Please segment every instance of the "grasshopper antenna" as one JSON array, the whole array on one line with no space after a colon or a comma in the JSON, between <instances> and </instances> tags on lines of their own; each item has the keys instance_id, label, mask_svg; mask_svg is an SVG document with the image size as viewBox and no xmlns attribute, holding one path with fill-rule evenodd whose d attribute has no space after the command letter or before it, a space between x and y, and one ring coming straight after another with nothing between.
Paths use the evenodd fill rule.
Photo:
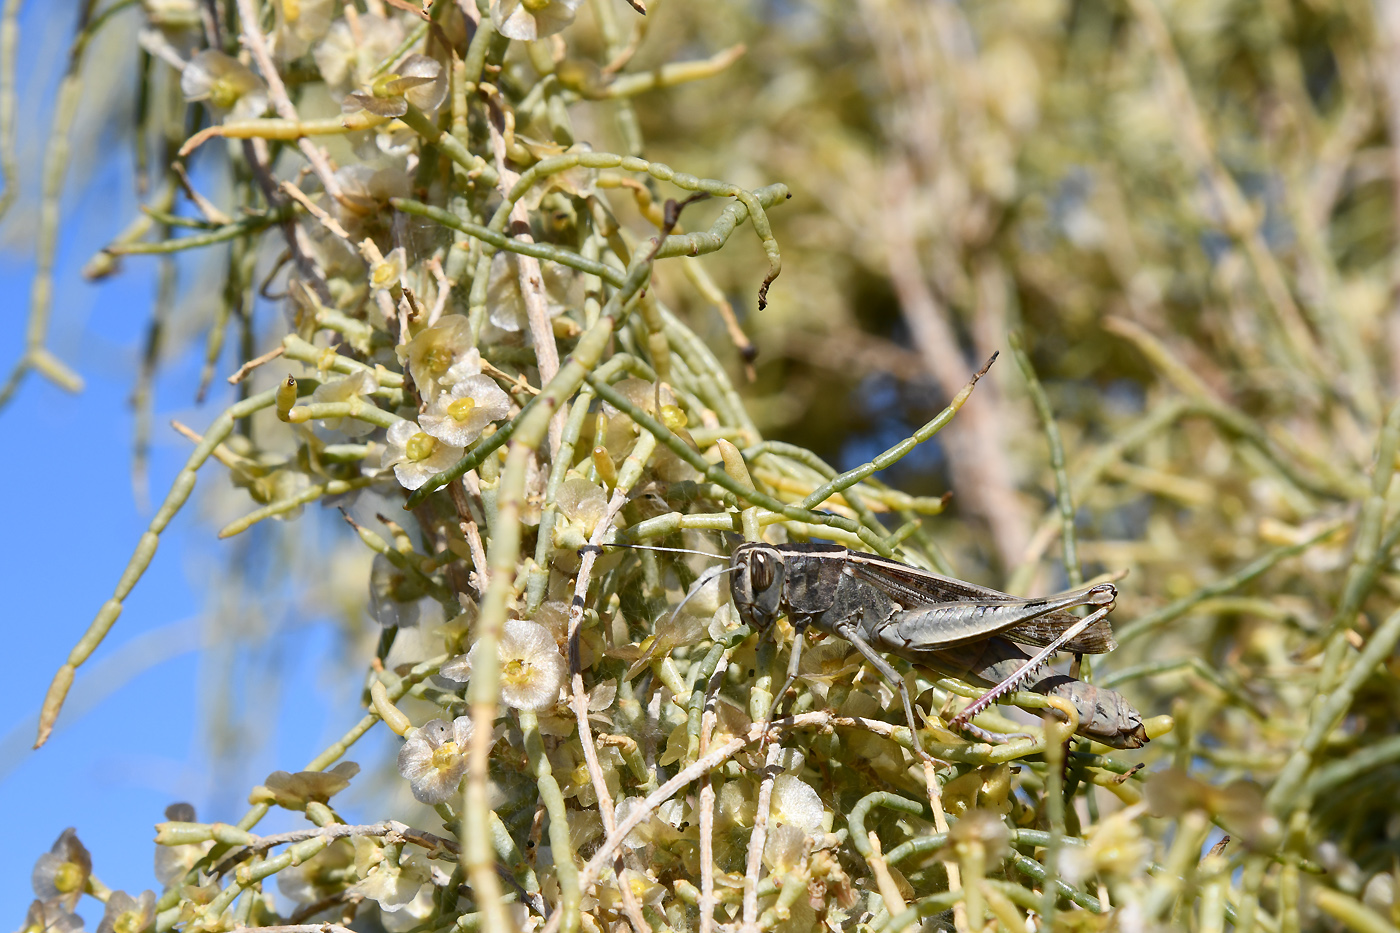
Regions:
<instances>
[{"instance_id":1,"label":"grasshopper antenna","mask_svg":"<svg viewBox=\"0 0 1400 933\"><path fill-rule=\"evenodd\" d=\"M667 626L673 622L687 603L712 581L723 575L731 572L735 568L731 566L710 568L698 577L691 589L677 605L668 618ZM653 642L652 646L636 661L631 666L624 676L629 679L642 669L645 664L650 661L656 650L659 642ZM672 551L677 551L713 557L718 555L712 555L705 552L682 549L653 547L646 549ZM617 546L639 547L635 545L619 545Z\"/></svg>"}]
</instances>

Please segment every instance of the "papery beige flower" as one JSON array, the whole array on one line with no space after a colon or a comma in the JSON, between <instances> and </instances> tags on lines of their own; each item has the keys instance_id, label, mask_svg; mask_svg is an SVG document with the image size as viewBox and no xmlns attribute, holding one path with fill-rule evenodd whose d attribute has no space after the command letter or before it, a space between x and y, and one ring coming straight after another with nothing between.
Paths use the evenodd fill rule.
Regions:
<instances>
[{"instance_id":1,"label":"papery beige flower","mask_svg":"<svg viewBox=\"0 0 1400 933\"><path fill-rule=\"evenodd\" d=\"M519 259L518 254L502 251L496 253L492 260L488 281L486 304L488 315L492 324L504 331L515 332L528 330L527 310L521 289ZM573 270L555 262L541 261L540 266L545 299L549 318L558 317L577 302L574 292L578 279Z\"/></svg>"},{"instance_id":2,"label":"papery beige flower","mask_svg":"<svg viewBox=\"0 0 1400 933\"><path fill-rule=\"evenodd\" d=\"M396 351L401 362L405 362L420 394L430 404L441 391L455 383L481 372L480 354L473 344L469 322L464 315L453 314L443 316L432 326L420 331L404 346L400 346Z\"/></svg>"},{"instance_id":3,"label":"papery beige flower","mask_svg":"<svg viewBox=\"0 0 1400 933\"><path fill-rule=\"evenodd\" d=\"M181 883L198 862L215 845L212 839L201 843L169 846L158 844L155 849L154 860L154 870L157 880L167 887L173 884ZM194 807L187 803L176 803L167 807L164 814L167 821L192 823L197 819Z\"/></svg>"},{"instance_id":4,"label":"papery beige flower","mask_svg":"<svg viewBox=\"0 0 1400 933\"><path fill-rule=\"evenodd\" d=\"M181 76L181 90L188 101L207 101L218 115L228 114L234 118L243 119L258 117L267 110L268 102L266 87L262 79L236 59L216 50L207 49L199 52L187 64Z\"/></svg>"},{"instance_id":5,"label":"papery beige flower","mask_svg":"<svg viewBox=\"0 0 1400 933\"><path fill-rule=\"evenodd\" d=\"M455 795L459 783L466 770L469 745L473 730L470 718L463 715L450 722L435 719L408 733L397 757L397 766L401 775L408 780L414 797L421 802L432 805L445 803Z\"/></svg>"},{"instance_id":6,"label":"papery beige flower","mask_svg":"<svg viewBox=\"0 0 1400 933\"><path fill-rule=\"evenodd\" d=\"M345 377L324 382L312 392L311 403L332 403L347 402L356 397L366 397L378 389L378 384L373 374L363 370ZM339 431L348 437L360 437L373 432L377 426L356 418L343 417L323 419L317 423L329 430Z\"/></svg>"},{"instance_id":7,"label":"papery beige flower","mask_svg":"<svg viewBox=\"0 0 1400 933\"><path fill-rule=\"evenodd\" d=\"M273 4L276 15L276 27L272 36L272 51L280 61L289 61L305 54L313 43L325 36L330 27L336 5L332 0L276 0Z\"/></svg>"},{"instance_id":8,"label":"papery beige flower","mask_svg":"<svg viewBox=\"0 0 1400 933\"><path fill-rule=\"evenodd\" d=\"M327 771L304 771L293 773L278 770L270 774L259 789L252 796L290 810L304 810L309 802L326 803L333 796L346 788L361 769L354 761L343 761Z\"/></svg>"},{"instance_id":9,"label":"papery beige flower","mask_svg":"<svg viewBox=\"0 0 1400 933\"><path fill-rule=\"evenodd\" d=\"M492 19L499 33L510 38L525 41L531 41L560 32L574 21L576 11L582 0L497 0L492 6Z\"/></svg>"},{"instance_id":10,"label":"papery beige flower","mask_svg":"<svg viewBox=\"0 0 1400 933\"><path fill-rule=\"evenodd\" d=\"M97 929L97 933L141 933L152 927L155 917L155 894L147 889L135 898L123 891L115 891L110 894L106 902L104 916Z\"/></svg>"},{"instance_id":11,"label":"papery beige flower","mask_svg":"<svg viewBox=\"0 0 1400 933\"><path fill-rule=\"evenodd\" d=\"M434 475L447 469L461 458L464 449L440 441L420 429L415 421L399 421L387 430L386 438L388 446L381 462L383 467L393 466L396 478L403 487L411 490L418 489Z\"/></svg>"},{"instance_id":12,"label":"papery beige flower","mask_svg":"<svg viewBox=\"0 0 1400 933\"><path fill-rule=\"evenodd\" d=\"M334 175L342 191L340 198L331 200L329 206L334 216L355 237L368 226L382 225L389 200L394 197L405 197L411 194L411 182L407 174L399 167L390 166L378 168L363 164L355 164L339 168Z\"/></svg>"},{"instance_id":13,"label":"papery beige flower","mask_svg":"<svg viewBox=\"0 0 1400 933\"><path fill-rule=\"evenodd\" d=\"M334 95L343 95L351 89L367 82L372 71L399 47L404 37L403 27L399 19L371 15L359 15L358 37L345 20L338 20L332 24L326 36L314 49L313 57L329 91Z\"/></svg>"},{"instance_id":14,"label":"papery beige flower","mask_svg":"<svg viewBox=\"0 0 1400 933\"><path fill-rule=\"evenodd\" d=\"M38 858L32 871L31 882L35 894L45 902L58 903L70 911L76 906L91 873L92 864L89 852L77 837L75 829L70 827L62 832L49 851Z\"/></svg>"},{"instance_id":15,"label":"papery beige flower","mask_svg":"<svg viewBox=\"0 0 1400 933\"><path fill-rule=\"evenodd\" d=\"M509 619L505 624L499 644L501 698L506 704L518 709L537 711L547 709L556 703L567 669L566 663L554 638L546 628L529 620ZM460 682L469 681L478 650L479 642L466 655L450 660L439 669L442 676Z\"/></svg>"},{"instance_id":16,"label":"papery beige flower","mask_svg":"<svg viewBox=\"0 0 1400 933\"><path fill-rule=\"evenodd\" d=\"M344 887L343 871L354 864L355 852L350 840L342 838L333 841L323 850L304 862L284 869L276 874L278 890L286 897L298 904L312 904L341 891Z\"/></svg>"},{"instance_id":17,"label":"papery beige flower","mask_svg":"<svg viewBox=\"0 0 1400 933\"><path fill-rule=\"evenodd\" d=\"M423 581L418 577L407 573L383 554L375 554L371 565L370 584L370 611L378 623L385 628L405 628L418 624L420 615L419 601L425 594Z\"/></svg>"},{"instance_id":18,"label":"papery beige flower","mask_svg":"<svg viewBox=\"0 0 1400 933\"><path fill-rule=\"evenodd\" d=\"M447 89L447 78L442 66L436 60L420 54L415 54L406 59L397 71L382 75L375 79L368 90L354 91L346 96L342 104L342 112L353 113L362 110L384 117L399 117L407 113L409 104L431 116L445 100Z\"/></svg>"},{"instance_id":19,"label":"papery beige flower","mask_svg":"<svg viewBox=\"0 0 1400 933\"><path fill-rule=\"evenodd\" d=\"M440 393L419 418L422 429L443 442L464 448L477 440L489 424L507 417L510 410L510 400L506 393L498 387L491 377L484 375L473 375L452 384L448 391Z\"/></svg>"},{"instance_id":20,"label":"papery beige flower","mask_svg":"<svg viewBox=\"0 0 1400 933\"><path fill-rule=\"evenodd\" d=\"M348 890L377 902L382 910L391 911L400 909L411 903L424 885L430 882L431 872L422 854L405 848L396 861L387 854L393 851L366 837L354 837L356 871L362 879Z\"/></svg>"},{"instance_id":21,"label":"papery beige flower","mask_svg":"<svg viewBox=\"0 0 1400 933\"><path fill-rule=\"evenodd\" d=\"M47 903L36 898L30 905L19 933L78 933L83 930L83 922L81 918L73 914L57 903Z\"/></svg>"}]
</instances>

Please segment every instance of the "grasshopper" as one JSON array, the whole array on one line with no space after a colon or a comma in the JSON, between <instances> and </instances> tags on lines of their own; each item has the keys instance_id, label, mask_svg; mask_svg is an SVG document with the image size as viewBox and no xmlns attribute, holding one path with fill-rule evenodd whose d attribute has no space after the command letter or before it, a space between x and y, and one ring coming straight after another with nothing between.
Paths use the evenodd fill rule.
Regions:
<instances>
[{"instance_id":1,"label":"grasshopper","mask_svg":"<svg viewBox=\"0 0 1400 933\"><path fill-rule=\"evenodd\" d=\"M773 545L753 541L736 546L731 557L731 594L742 621L759 631L770 628L780 613L787 614L797 632L785 685L776 695L779 702L796 678L806 628L843 637L898 690L912 731L916 722L909 693L902 679L880 652L994 686L953 719L952 725L977 733L970 720L1002 696L1028 683L1048 657L1060 648L1080 653L1104 653L1117 646L1106 618L1116 600L1116 589L1110 582L1040 599L1024 599L912 567L894 560L824 544ZM1118 693L1055 674L1036 683L1036 690L1061 696L1075 704L1080 716L1079 732L1110 746L1135 749L1148 741L1139 715ZM1079 605L1095 609L1082 619L1066 611ZM1033 656L1021 651L1016 643L1041 647Z\"/></svg>"}]
</instances>

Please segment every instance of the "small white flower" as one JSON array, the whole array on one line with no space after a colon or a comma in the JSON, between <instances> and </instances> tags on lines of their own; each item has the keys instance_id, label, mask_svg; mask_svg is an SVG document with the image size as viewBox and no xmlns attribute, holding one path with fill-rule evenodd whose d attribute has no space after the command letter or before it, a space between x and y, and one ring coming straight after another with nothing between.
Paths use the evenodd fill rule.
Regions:
<instances>
[{"instance_id":1,"label":"small white flower","mask_svg":"<svg viewBox=\"0 0 1400 933\"><path fill-rule=\"evenodd\" d=\"M36 898L31 904L19 933L81 933L83 926L82 919L71 913L55 902L46 903Z\"/></svg>"},{"instance_id":2,"label":"small white flower","mask_svg":"<svg viewBox=\"0 0 1400 933\"><path fill-rule=\"evenodd\" d=\"M48 852L41 855L32 869L31 882L35 894L46 903L56 903L71 911L80 899L91 872L91 858L88 851L78 838L74 828L70 827L63 831Z\"/></svg>"},{"instance_id":3,"label":"small white flower","mask_svg":"<svg viewBox=\"0 0 1400 933\"><path fill-rule=\"evenodd\" d=\"M511 39L531 41L560 32L574 21L576 8L581 4L581 0L497 0L492 7L492 17L498 32Z\"/></svg>"},{"instance_id":4,"label":"small white flower","mask_svg":"<svg viewBox=\"0 0 1400 933\"><path fill-rule=\"evenodd\" d=\"M406 254L404 247L396 247L386 256L371 265L369 272L369 283L371 292L387 291L400 283L407 271Z\"/></svg>"},{"instance_id":5,"label":"small white flower","mask_svg":"<svg viewBox=\"0 0 1400 933\"><path fill-rule=\"evenodd\" d=\"M787 772L775 778L772 791L770 814L775 825L765 844L764 859L773 871L792 870L810 850L809 838L822 831L825 817L825 810L816 790Z\"/></svg>"},{"instance_id":6,"label":"small white flower","mask_svg":"<svg viewBox=\"0 0 1400 933\"><path fill-rule=\"evenodd\" d=\"M406 59L397 71L379 76L373 82L369 91L352 91L342 102L342 111L349 114L363 109L379 116L398 117L406 114L409 104L429 115L435 113L445 99L447 91L447 78L441 64L427 56L416 54Z\"/></svg>"},{"instance_id":7,"label":"small white flower","mask_svg":"<svg viewBox=\"0 0 1400 933\"><path fill-rule=\"evenodd\" d=\"M399 483L406 489L414 490L424 485L431 476L447 469L461 458L464 449L440 441L420 429L419 425L412 421L400 421L391 426L387 432L388 449L384 453L381 463L383 467L393 466Z\"/></svg>"},{"instance_id":8,"label":"small white flower","mask_svg":"<svg viewBox=\"0 0 1400 933\"><path fill-rule=\"evenodd\" d=\"M467 767L468 749L473 730L470 718L463 715L450 723L435 718L409 733L398 754L397 765L400 774L409 781L414 797L421 802L432 805L444 803L454 795Z\"/></svg>"},{"instance_id":9,"label":"small white flower","mask_svg":"<svg viewBox=\"0 0 1400 933\"><path fill-rule=\"evenodd\" d=\"M412 900L399 908L393 909L381 907L380 922L388 933L403 933L422 925L425 920L432 916L436 908L433 885L424 884Z\"/></svg>"},{"instance_id":10,"label":"small white flower","mask_svg":"<svg viewBox=\"0 0 1400 933\"><path fill-rule=\"evenodd\" d=\"M411 180L402 169L390 166L377 169L365 164L355 164L342 167L335 172L335 177L343 192L338 199L332 199L329 205L336 219L356 236L365 226L383 222L388 201L394 197L405 197L411 195Z\"/></svg>"},{"instance_id":11,"label":"small white flower","mask_svg":"<svg viewBox=\"0 0 1400 933\"><path fill-rule=\"evenodd\" d=\"M208 101L217 115L227 113L236 119L258 118L267 109L268 99L265 84L257 75L236 59L216 50L205 49L196 54L185 67L181 77L181 89L188 101Z\"/></svg>"},{"instance_id":12,"label":"small white flower","mask_svg":"<svg viewBox=\"0 0 1400 933\"><path fill-rule=\"evenodd\" d=\"M472 375L454 383L448 391L439 394L420 418L422 430L444 442L464 448L479 438L487 426L508 416L510 408L509 396L499 388L491 377L483 375Z\"/></svg>"},{"instance_id":13,"label":"small white flower","mask_svg":"<svg viewBox=\"0 0 1400 933\"><path fill-rule=\"evenodd\" d=\"M371 72L403 42L404 34L400 20L371 15L359 16L358 38L344 19L334 22L325 38L315 48L313 56L322 77L331 93L335 95L342 95L367 81Z\"/></svg>"},{"instance_id":14,"label":"small white flower","mask_svg":"<svg viewBox=\"0 0 1400 933\"><path fill-rule=\"evenodd\" d=\"M422 855L414 851L403 851L396 862L386 856L386 849L374 841L363 837L357 837L353 840L355 848L355 867L363 879L348 890L376 901L384 911L394 911L404 908L414 900L421 888L431 880L431 871Z\"/></svg>"},{"instance_id":15,"label":"small white flower","mask_svg":"<svg viewBox=\"0 0 1400 933\"><path fill-rule=\"evenodd\" d=\"M494 255L489 272L486 305L491 324L509 333L528 329L527 311L520 283L519 255L501 250ZM540 266L549 318L557 317L576 302L572 294L577 278L571 270L557 263L542 260Z\"/></svg>"},{"instance_id":16,"label":"small white flower","mask_svg":"<svg viewBox=\"0 0 1400 933\"><path fill-rule=\"evenodd\" d=\"M285 62L304 55L312 43L327 34L335 10L332 0L277 0L274 4L277 25L273 35L273 50L278 59Z\"/></svg>"},{"instance_id":17,"label":"small white flower","mask_svg":"<svg viewBox=\"0 0 1400 933\"><path fill-rule=\"evenodd\" d=\"M443 315L434 325L419 332L405 345L396 349L400 362L405 362L422 398L431 403L439 393L455 383L481 372L480 353L472 343L470 326L466 317L458 314Z\"/></svg>"},{"instance_id":18,"label":"small white flower","mask_svg":"<svg viewBox=\"0 0 1400 933\"><path fill-rule=\"evenodd\" d=\"M141 933L151 927L154 921L155 894L148 890L135 899L123 891L112 892L107 901L103 918L97 929L97 933Z\"/></svg>"},{"instance_id":19,"label":"small white flower","mask_svg":"<svg viewBox=\"0 0 1400 933\"><path fill-rule=\"evenodd\" d=\"M499 646L501 697L507 705L519 709L539 711L550 708L556 703L568 667L554 638L546 628L532 621L509 619L505 624ZM450 660L440 668L440 675L459 682L469 681L477 650L475 644L467 654Z\"/></svg>"},{"instance_id":20,"label":"small white flower","mask_svg":"<svg viewBox=\"0 0 1400 933\"><path fill-rule=\"evenodd\" d=\"M825 816L825 809L818 794L812 787L790 774L779 774L774 781L771 798L771 814L774 821L781 824L793 825L809 835L814 835L822 830Z\"/></svg>"},{"instance_id":21,"label":"small white flower","mask_svg":"<svg viewBox=\"0 0 1400 933\"><path fill-rule=\"evenodd\" d=\"M371 372L361 371L340 379L332 380L321 384L312 392L311 403L326 403L347 402L358 396L366 396L378 389L377 381ZM319 422L325 429L339 431L348 437L361 437L375 430L375 425L358 419L345 417L324 419Z\"/></svg>"},{"instance_id":22,"label":"small white flower","mask_svg":"<svg viewBox=\"0 0 1400 933\"><path fill-rule=\"evenodd\" d=\"M558 512L577 525L582 535L586 538L591 535L606 509L607 503L607 495L602 488L581 475L571 474L562 483L556 493L556 504Z\"/></svg>"}]
</instances>

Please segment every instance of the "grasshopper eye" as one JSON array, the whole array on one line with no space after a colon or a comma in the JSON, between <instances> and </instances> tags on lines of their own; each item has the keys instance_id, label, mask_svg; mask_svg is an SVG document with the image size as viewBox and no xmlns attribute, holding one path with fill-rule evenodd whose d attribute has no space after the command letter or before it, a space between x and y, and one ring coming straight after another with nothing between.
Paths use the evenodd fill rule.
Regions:
<instances>
[{"instance_id":1,"label":"grasshopper eye","mask_svg":"<svg viewBox=\"0 0 1400 933\"><path fill-rule=\"evenodd\" d=\"M754 554L750 570L750 583L754 592L761 592L766 590L774 584L774 563L771 557L764 552L759 551Z\"/></svg>"}]
</instances>

